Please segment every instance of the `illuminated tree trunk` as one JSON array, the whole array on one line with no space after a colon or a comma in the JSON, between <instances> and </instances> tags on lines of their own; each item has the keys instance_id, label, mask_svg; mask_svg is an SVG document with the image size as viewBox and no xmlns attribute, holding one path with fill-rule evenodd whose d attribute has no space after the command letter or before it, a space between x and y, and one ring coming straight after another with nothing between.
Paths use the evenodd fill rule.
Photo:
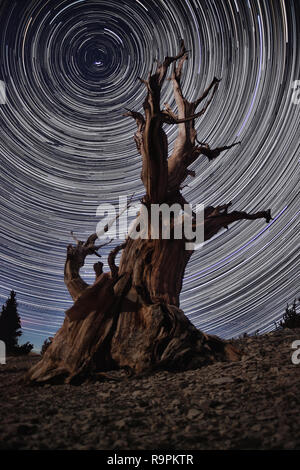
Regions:
<instances>
[{"instance_id":1,"label":"illuminated tree trunk","mask_svg":"<svg viewBox=\"0 0 300 470\"><path fill-rule=\"evenodd\" d=\"M96 234L91 235L85 243L77 240L76 246L68 246L65 268L65 282L75 304L68 310L63 324L42 358L28 373L27 379L34 382L61 381L73 382L82 380L88 376L96 376L110 370L123 368L137 374L148 372L161 368L172 370L196 368L214 361L239 360L239 352L227 342L199 331L188 319L179 307L179 300L185 269L194 250L186 248L186 238L175 239L173 231L170 239L164 239L160 230L158 239L151 239L150 234L152 221L150 216L147 237L134 239L129 234L124 243L112 250L108 259L111 273L102 273L102 262L94 264L96 278L94 284L89 287L80 276L79 271L88 255L96 253L100 247L95 246ZM146 191L141 205L149 212L153 204L178 204L184 209L186 202L181 193L182 184L188 175L195 176L189 167L201 154L212 160L237 143L213 149L208 144L197 141L197 135L194 125L196 118L203 115L218 88L219 80L215 79L198 100L189 103L183 96L180 82L182 67L188 55L182 40L178 56L167 57L146 80L140 80L146 85L147 95L143 104L144 114L129 109L125 115L134 118L138 126L135 138L137 148L142 157L142 169L141 178ZM204 211L204 240L208 240L221 229L238 220L265 218L268 223L271 217L269 210L250 214L235 211L228 214L230 203L215 207L207 207ZM177 115L167 103L162 111L160 105L160 91L171 63L173 67L171 77L177 108ZM178 135L172 153L168 156L168 142L162 124L178 124ZM119 268L114 262L118 251L122 251ZM208 96L206 104L199 112L196 107ZM193 212L192 223L195 228L198 222ZM174 229L175 219L170 219Z\"/></svg>"}]
</instances>

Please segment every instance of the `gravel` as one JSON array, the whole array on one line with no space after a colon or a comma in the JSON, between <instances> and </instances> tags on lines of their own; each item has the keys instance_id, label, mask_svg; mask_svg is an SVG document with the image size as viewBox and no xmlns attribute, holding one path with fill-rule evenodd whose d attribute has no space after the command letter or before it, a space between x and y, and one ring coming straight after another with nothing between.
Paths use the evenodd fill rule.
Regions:
<instances>
[{"instance_id":1,"label":"gravel","mask_svg":"<svg viewBox=\"0 0 300 470\"><path fill-rule=\"evenodd\" d=\"M258 336L245 337L233 342L242 350L242 360L234 363L217 363L196 370L176 373L163 371L138 378L129 377L122 371L112 373L110 379L94 382L86 382L78 386L66 385L25 386L21 380L27 369L41 358L37 354L25 357L8 357L6 365L0 365L0 394L1 398L0 421L0 449L135 450L160 450L300 449L300 401L299 390L300 366L292 363L291 356L293 352L291 345L294 340L300 340L300 329L285 329Z\"/></svg>"}]
</instances>

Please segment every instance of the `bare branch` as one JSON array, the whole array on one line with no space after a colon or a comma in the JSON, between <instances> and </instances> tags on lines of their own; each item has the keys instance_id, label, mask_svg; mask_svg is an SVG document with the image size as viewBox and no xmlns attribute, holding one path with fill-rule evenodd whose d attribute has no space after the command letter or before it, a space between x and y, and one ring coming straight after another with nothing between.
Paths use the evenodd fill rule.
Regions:
<instances>
[{"instance_id":1,"label":"bare branch","mask_svg":"<svg viewBox=\"0 0 300 470\"><path fill-rule=\"evenodd\" d=\"M172 75L171 80L175 78L178 81L176 82L180 82L182 71L183 66L184 62L188 59L187 50L185 53L180 59L178 64L174 63L174 66Z\"/></svg>"},{"instance_id":2,"label":"bare branch","mask_svg":"<svg viewBox=\"0 0 300 470\"><path fill-rule=\"evenodd\" d=\"M200 115L203 115L205 113L209 106L212 101L213 98L218 88L218 83L215 85L214 86L213 91L211 96L209 100L208 100L206 104L199 113L196 114ZM196 105L195 103L195 108L196 108L198 104Z\"/></svg>"},{"instance_id":3,"label":"bare branch","mask_svg":"<svg viewBox=\"0 0 300 470\"><path fill-rule=\"evenodd\" d=\"M204 220L208 221L211 219L217 220L220 224L220 228L223 227L227 228L229 224L230 224L238 220L254 220L262 218L265 218L267 224L272 220L271 213L270 209L263 211L259 211L255 213L251 214L244 211L234 211L230 213L227 213L227 208L232 203L227 204L229 205L219 206L219 208L224 207L226 208L223 212L216 208L206 219L206 215Z\"/></svg>"},{"instance_id":4,"label":"bare branch","mask_svg":"<svg viewBox=\"0 0 300 470\"><path fill-rule=\"evenodd\" d=\"M148 80L143 79L140 77L138 77L138 80L145 85L148 90L149 91L150 91L149 82Z\"/></svg>"},{"instance_id":5,"label":"bare branch","mask_svg":"<svg viewBox=\"0 0 300 470\"><path fill-rule=\"evenodd\" d=\"M171 110L169 106L163 113L162 111L163 118L165 123L172 124L178 124L187 122L192 121L201 116L205 113L209 106L211 102L218 87L217 83L214 87L212 95L208 101L207 102L205 106L200 112L187 116L183 118L178 118ZM196 107L195 103L192 103L194 109ZM202 99L198 102L202 101Z\"/></svg>"},{"instance_id":6,"label":"bare branch","mask_svg":"<svg viewBox=\"0 0 300 470\"><path fill-rule=\"evenodd\" d=\"M95 254L100 257L102 256L98 254L97 251L105 246L109 244L114 240L112 239L110 239L110 240L98 246L94 246Z\"/></svg>"},{"instance_id":7,"label":"bare branch","mask_svg":"<svg viewBox=\"0 0 300 470\"><path fill-rule=\"evenodd\" d=\"M90 236L89 239L93 239L95 236L95 240L108 231L109 229L118 219L130 206L132 200L135 194L136 193L133 193L130 198L125 207L113 218L109 221L101 231Z\"/></svg>"},{"instance_id":8,"label":"bare branch","mask_svg":"<svg viewBox=\"0 0 300 470\"><path fill-rule=\"evenodd\" d=\"M174 114L172 110L168 106L162 113L162 119L164 123L171 124L178 124L178 135L175 141L173 152L168 160L168 175L170 192L173 192L176 188L180 188L183 181L189 174L187 167L200 155L198 147L194 147L197 134L194 121L205 113L209 106L217 90L220 80L215 77L210 85L201 96L195 102L190 102L185 99L182 92L180 81L183 64L187 56L183 56L178 65L174 65L174 69L171 78L173 85L174 95L178 110L178 115ZM195 111L197 107L209 94L212 89L213 91L205 106L197 114Z\"/></svg>"},{"instance_id":9,"label":"bare branch","mask_svg":"<svg viewBox=\"0 0 300 470\"><path fill-rule=\"evenodd\" d=\"M168 188L168 166L167 162L168 156L168 146L167 137L163 129L163 124L164 120L168 119L168 113L162 113L160 107L160 98L161 88L166 76L167 71L170 64L182 58L187 53L183 40L180 40L180 52L175 56L171 57L167 56L162 63L158 63L154 74L150 74L148 80L139 79L146 85L148 92L143 104L145 115L145 124L141 117L129 111L129 115L137 119L138 126L138 130L135 136L135 141L139 152L142 156L142 169L141 178L146 190L146 194L148 201L155 203L164 201L166 197Z\"/></svg>"},{"instance_id":10,"label":"bare branch","mask_svg":"<svg viewBox=\"0 0 300 470\"><path fill-rule=\"evenodd\" d=\"M171 124L175 124L186 123L192 121L201 116L204 114L210 102L209 102L205 108L204 108L199 112L195 114L188 116L184 118L175 118L177 117L171 115L168 111L162 112L163 121L166 123Z\"/></svg>"},{"instance_id":11,"label":"bare branch","mask_svg":"<svg viewBox=\"0 0 300 470\"><path fill-rule=\"evenodd\" d=\"M215 207L211 206L207 208L205 213L205 217L214 217L228 213L228 209L232 204L231 200L229 203Z\"/></svg>"},{"instance_id":12,"label":"bare branch","mask_svg":"<svg viewBox=\"0 0 300 470\"><path fill-rule=\"evenodd\" d=\"M125 117L132 117L136 122L138 126L138 127L143 126L144 126L145 122L145 120L144 116L140 113L133 110L131 110L127 108L125 108L127 112L124 114L122 115Z\"/></svg>"},{"instance_id":13,"label":"bare branch","mask_svg":"<svg viewBox=\"0 0 300 470\"><path fill-rule=\"evenodd\" d=\"M196 146L193 150L193 152L190 163L191 163L201 154L205 155L209 160L212 160L218 157L222 152L230 149L237 145L241 145L241 142L237 142L227 146L220 147L213 149L211 149L209 145L206 143L201 144L200 146Z\"/></svg>"},{"instance_id":14,"label":"bare branch","mask_svg":"<svg viewBox=\"0 0 300 470\"><path fill-rule=\"evenodd\" d=\"M70 232L72 237L75 241L77 245L80 243L80 242L74 234L72 230L71 232Z\"/></svg>"},{"instance_id":15,"label":"bare branch","mask_svg":"<svg viewBox=\"0 0 300 470\"><path fill-rule=\"evenodd\" d=\"M215 207L211 206L206 207L204 211L204 240L209 240L213 236L219 232L222 228L227 228L232 223L239 220L255 220L264 218L268 224L272 218L270 209L265 211L261 211L251 214L244 211L234 211L228 214L228 209L232 204L230 201L229 203ZM196 227L196 220L193 225L194 230Z\"/></svg>"},{"instance_id":16,"label":"bare branch","mask_svg":"<svg viewBox=\"0 0 300 470\"><path fill-rule=\"evenodd\" d=\"M115 259L117 255L119 252L120 251L126 247L128 240L128 238L126 241L121 244L120 244L113 249L109 254L108 258L108 262L111 272L112 279L117 279L118 275L119 268L117 267L115 263Z\"/></svg>"},{"instance_id":17,"label":"bare branch","mask_svg":"<svg viewBox=\"0 0 300 470\"><path fill-rule=\"evenodd\" d=\"M143 115L141 113L134 111L128 109L126 113L122 115L125 116L132 117L136 122L138 128L134 136L134 138L138 152L143 155L143 135L145 127L145 119Z\"/></svg>"},{"instance_id":18,"label":"bare branch","mask_svg":"<svg viewBox=\"0 0 300 470\"><path fill-rule=\"evenodd\" d=\"M213 87L218 88L218 84L220 83L221 79L217 79L215 76L212 82L209 86L200 97L196 100L194 102L195 110L199 104L207 97L210 91ZM216 91L212 92L215 93L215 92Z\"/></svg>"},{"instance_id":19,"label":"bare branch","mask_svg":"<svg viewBox=\"0 0 300 470\"><path fill-rule=\"evenodd\" d=\"M175 62L179 59L186 55L187 51L183 40L182 38L180 41L180 49L179 53L175 56L169 57L170 56L165 57L164 61L163 63L158 65L156 73L157 74L159 78L158 79L159 85L160 83L161 85L165 78L168 68L171 64L171 63Z\"/></svg>"},{"instance_id":20,"label":"bare branch","mask_svg":"<svg viewBox=\"0 0 300 470\"><path fill-rule=\"evenodd\" d=\"M98 237L99 236L95 233L93 234L91 234L86 241L87 242L81 242L85 247L94 246L94 244L96 240Z\"/></svg>"},{"instance_id":21,"label":"bare branch","mask_svg":"<svg viewBox=\"0 0 300 470\"><path fill-rule=\"evenodd\" d=\"M168 103L164 103L165 108L162 112L164 118L164 122L169 122L167 123L172 124L171 120L175 121L178 120L178 116L173 112L169 104ZM170 122L166 121L170 118Z\"/></svg>"}]
</instances>

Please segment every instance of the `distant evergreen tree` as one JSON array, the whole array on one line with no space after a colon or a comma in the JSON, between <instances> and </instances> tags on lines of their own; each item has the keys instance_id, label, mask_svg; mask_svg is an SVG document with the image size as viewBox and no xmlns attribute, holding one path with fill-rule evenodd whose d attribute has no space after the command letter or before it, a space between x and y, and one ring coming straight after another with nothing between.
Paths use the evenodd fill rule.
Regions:
<instances>
[{"instance_id":1,"label":"distant evergreen tree","mask_svg":"<svg viewBox=\"0 0 300 470\"><path fill-rule=\"evenodd\" d=\"M18 338L22 335L21 328L21 321L17 310L16 293L12 290L9 297L6 302L2 307L2 310L0 318L0 339L5 342L7 352L13 352L18 345Z\"/></svg>"},{"instance_id":2,"label":"distant evergreen tree","mask_svg":"<svg viewBox=\"0 0 300 470\"><path fill-rule=\"evenodd\" d=\"M52 341L53 338L51 337L49 337L45 339L41 349L41 355L43 355L46 351L50 345Z\"/></svg>"},{"instance_id":3,"label":"distant evergreen tree","mask_svg":"<svg viewBox=\"0 0 300 470\"><path fill-rule=\"evenodd\" d=\"M297 312L298 304L296 303L296 299L295 299L291 307L290 307L288 303L284 314L282 319L279 323L279 327L284 328L289 328L291 329L296 328L300 328L300 312ZM300 298L297 300L300 301Z\"/></svg>"},{"instance_id":4,"label":"distant evergreen tree","mask_svg":"<svg viewBox=\"0 0 300 470\"><path fill-rule=\"evenodd\" d=\"M17 309L16 293L12 290L9 297L6 302L2 307L2 310L0 316L0 340L4 341L6 348L7 353L27 354L33 349L33 345L28 342L20 346L18 344L18 338L22 335L21 326L21 320L19 315Z\"/></svg>"}]
</instances>

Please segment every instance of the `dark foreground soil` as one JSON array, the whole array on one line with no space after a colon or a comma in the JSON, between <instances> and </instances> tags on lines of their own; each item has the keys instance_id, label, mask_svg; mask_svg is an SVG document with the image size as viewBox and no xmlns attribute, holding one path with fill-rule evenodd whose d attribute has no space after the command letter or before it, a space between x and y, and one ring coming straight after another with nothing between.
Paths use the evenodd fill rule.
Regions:
<instances>
[{"instance_id":1,"label":"dark foreground soil","mask_svg":"<svg viewBox=\"0 0 300 470\"><path fill-rule=\"evenodd\" d=\"M235 342L243 352L242 360L236 363L217 363L198 370L178 373L162 372L139 379L116 374L115 380L78 385L48 385L41 387L25 386L19 381L30 365L39 360L39 355L20 358L8 357L6 365L0 365L0 449L63 449L148 450L257 449L300 449L300 366L292 363L292 342L300 339L300 329L292 330L286 329L264 335L244 338Z\"/></svg>"}]
</instances>

